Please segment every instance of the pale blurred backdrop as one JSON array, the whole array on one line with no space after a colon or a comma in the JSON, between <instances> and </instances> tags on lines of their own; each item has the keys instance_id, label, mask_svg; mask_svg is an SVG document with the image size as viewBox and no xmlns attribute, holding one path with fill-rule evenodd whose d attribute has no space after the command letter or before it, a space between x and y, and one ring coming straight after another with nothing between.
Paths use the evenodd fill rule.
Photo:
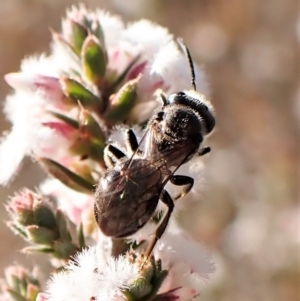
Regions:
<instances>
[{"instance_id":1,"label":"pale blurred backdrop","mask_svg":"<svg viewBox=\"0 0 300 301\"><path fill-rule=\"evenodd\" d=\"M84 2L90 7L100 7L122 15L125 20L137 20L141 18L148 18L168 28L176 36L181 36L189 47L194 60L205 65L212 90L211 99L217 112L217 127L208 144L214 149L207 161L206 185L197 209L191 207L188 217L197 221L197 227L192 229L197 238L207 246L217 264L217 274L203 287L202 301L275 301L279 300L290 301L300 300L300 239L299 168L300 90L299 69L300 13L297 1L289 0L186 0L182 1L162 0L92 0ZM68 0L0 0L0 100L4 102L5 96L12 91L3 80L4 73L18 71L20 61L24 56L49 50L50 28L60 31L60 20L67 6L76 3ZM14 261L25 262L29 267L36 258L22 256L19 252L23 245L21 239L12 235L4 223L8 216L2 205L0 211L1 222L0 231L0 271ZM43 176L42 172L27 160L21 174L9 188L0 188L1 199L4 204L8 195L25 186L32 188L38 183L37 179ZM0 131L9 129L9 125L1 114Z\"/></svg>"}]
</instances>

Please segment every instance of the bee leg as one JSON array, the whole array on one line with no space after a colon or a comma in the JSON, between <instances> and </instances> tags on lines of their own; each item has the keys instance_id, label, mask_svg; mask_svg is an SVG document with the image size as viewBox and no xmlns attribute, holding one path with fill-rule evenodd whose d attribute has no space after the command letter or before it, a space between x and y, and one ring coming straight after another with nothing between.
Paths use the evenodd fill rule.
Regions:
<instances>
[{"instance_id":1,"label":"bee leg","mask_svg":"<svg viewBox=\"0 0 300 301\"><path fill-rule=\"evenodd\" d=\"M115 146L111 144L108 144L104 149L104 161L106 165L108 168L112 168L114 167L116 162L117 162L122 158L126 156L120 149Z\"/></svg>"},{"instance_id":2,"label":"bee leg","mask_svg":"<svg viewBox=\"0 0 300 301\"><path fill-rule=\"evenodd\" d=\"M137 139L136 135L135 134L132 129L128 129L126 132L126 138L125 140L126 144L126 148L129 153L133 153L137 150L139 145Z\"/></svg>"},{"instance_id":3,"label":"bee leg","mask_svg":"<svg viewBox=\"0 0 300 301\"><path fill-rule=\"evenodd\" d=\"M198 153L199 156L202 156L210 152L211 150L211 148L206 146L202 148L201 148Z\"/></svg>"},{"instance_id":4,"label":"bee leg","mask_svg":"<svg viewBox=\"0 0 300 301\"><path fill-rule=\"evenodd\" d=\"M157 228L153 238L150 242L145 254L148 259L151 254L153 249L158 240L159 239L160 239L163 234L164 233L167 226L174 207L174 203L169 193L165 190L163 190L161 194L160 200L168 207L168 210L162 221Z\"/></svg>"},{"instance_id":5,"label":"bee leg","mask_svg":"<svg viewBox=\"0 0 300 301\"><path fill-rule=\"evenodd\" d=\"M184 186L182 192L175 196L173 199L176 200L185 195L191 190L194 184L194 179L190 177L186 176L179 175L175 175L170 178L170 182L175 185L178 186Z\"/></svg>"}]
</instances>

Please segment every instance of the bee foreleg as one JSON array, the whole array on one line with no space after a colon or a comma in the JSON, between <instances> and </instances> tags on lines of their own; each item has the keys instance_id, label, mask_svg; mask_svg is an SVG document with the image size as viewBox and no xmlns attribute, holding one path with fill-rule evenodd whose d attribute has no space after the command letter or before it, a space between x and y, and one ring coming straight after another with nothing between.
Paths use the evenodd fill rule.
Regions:
<instances>
[{"instance_id":1,"label":"bee foreleg","mask_svg":"<svg viewBox=\"0 0 300 301\"><path fill-rule=\"evenodd\" d=\"M132 129L128 129L126 132L126 137L125 139L127 152L131 153L131 154L135 152L138 148L139 144L138 143L137 138L135 134Z\"/></svg>"},{"instance_id":2,"label":"bee foreleg","mask_svg":"<svg viewBox=\"0 0 300 301\"><path fill-rule=\"evenodd\" d=\"M190 177L186 176L179 175L175 175L170 178L170 182L175 185L178 186L184 186L182 192L175 196L174 199L175 200L176 200L185 195L191 190L194 184L194 179Z\"/></svg>"},{"instance_id":3,"label":"bee foreleg","mask_svg":"<svg viewBox=\"0 0 300 301\"><path fill-rule=\"evenodd\" d=\"M163 234L164 233L167 226L174 207L174 203L171 197L167 191L165 190L163 190L161 194L160 200L168 207L168 210L162 221L159 225L156 231L152 240L151 240L146 252L146 257L147 259L150 255L158 240L159 239L160 239Z\"/></svg>"},{"instance_id":4,"label":"bee foreleg","mask_svg":"<svg viewBox=\"0 0 300 301\"><path fill-rule=\"evenodd\" d=\"M126 156L120 149L115 146L111 144L108 144L104 149L104 156L103 154L105 164L108 168L112 168L114 167L116 162L117 162L122 158Z\"/></svg>"}]
</instances>

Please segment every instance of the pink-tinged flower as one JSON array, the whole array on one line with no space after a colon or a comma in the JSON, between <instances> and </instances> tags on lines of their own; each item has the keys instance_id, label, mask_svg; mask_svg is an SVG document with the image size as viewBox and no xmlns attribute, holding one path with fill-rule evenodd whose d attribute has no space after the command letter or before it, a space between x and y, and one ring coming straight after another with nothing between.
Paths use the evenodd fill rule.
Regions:
<instances>
[{"instance_id":1,"label":"pink-tinged flower","mask_svg":"<svg viewBox=\"0 0 300 301\"><path fill-rule=\"evenodd\" d=\"M26 189L24 189L20 194L16 194L15 196L10 199L10 201L7 206L8 211L17 215L20 215L23 210L28 211L33 210L33 207L36 201L36 200L33 194L30 190Z\"/></svg>"},{"instance_id":2,"label":"pink-tinged flower","mask_svg":"<svg viewBox=\"0 0 300 301\"><path fill-rule=\"evenodd\" d=\"M46 157L61 164L64 158L77 156L77 160L88 159L91 170L101 171L97 165L103 166L102 154L109 131L116 125L126 120L128 124L145 122L152 114L158 103L153 95L157 89L161 89L167 94L190 88L191 83L189 66L184 54L180 50L168 30L147 20L143 20L126 25L120 18L101 10L90 11L83 4L69 9L62 23L62 33L53 33L53 41L50 56L43 55L26 59L22 62L20 72L8 74L5 79L17 92L7 98L4 111L8 119L13 125L10 133L4 135L0 149L0 183L6 184L17 170L25 155L31 155L35 158ZM74 138L76 130L74 123L79 122L79 116L83 106L93 118L103 135L96 143L93 136L89 142ZM197 87L200 93L209 94L203 71L195 65Z\"/></svg>"},{"instance_id":3,"label":"pink-tinged flower","mask_svg":"<svg viewBox=\"0 0 300 301\"><path fill-rule=\"evenodd\" d=\"M29 74L18 72L20 73L10 73L5 76L5 81L12 87L17 90L23 90L29 92L39 92L42 96L47 98L51 101L55 102L59 106L63 106L63 102L64 96L61 89L59 82L59 78L45 75L41 74L34 74L27 73Z\"/></svg>"},{"instance_id":4,"label":"pink-tinged flower","mask_svg":"<svg viewBox=\"0 0 300 301\"><path fill-rule=\"evenodd\" d=\"M35 224L36 218L35 213L41 202L40 201L39 196L36 195L31 191L27 189L23 189L23 190L11 197L6 206L6 208L11 218L11 221L7 223L16 234L20 228Z\"/></svg>"},{"instance_id":5,"label":"pink-tinged flower","mask_svg":"<svg viewBox=\"0 0 300 301\"><path fill-rule=\"evenodd\" d=\"M36 301L48 301L48 296L44 293L39 293L36 298Z\"/></svg>"},{"instance_id":6,"label":"pink-tinged flower","mask_svg":"<svg viewBox=\"0 0 300 301\"><path fill-rule=\"evenodd\" d=\"M197 291L193 288L183 287L180 287L173 289L159 295L159 300L166 301L182 301L195 300L196 295L197 297Z\"/></svg>"},{"instance_id":7,"label":"pink-tinged flower","mask_svg":"<svg viewBox=\"0 0 300 301\"><path fill-rule=\"evenodd\" d=\"M26 154L30 155L34 154L34 157L49 157L55 160L68 155L68 149L72 141L70 138L74 132L70 128L59 126L55 118L46 112L51 111L56 107L38 94L33 94L18 90L15 94L7 98L4 110L8 118L13 124L11 132L3 137L0 149L0 162L1 166L0 175L0 182L4 184L8 182L11 177L19 166L23 158ZM59 111L57 107L55 111Z\"/></svg>"},{"instance_id":8,"label":"pink-tinged flower","mask_svg":"<svg viewBox=\"0 0 300 301\"><path fill-rule=\"evenodd\" d=\"M22 266L18 264L15 264L8 267L4 270L5 279L1 279L1 290L4 294L0 294L0 301L9 301L22 300L35 301L36 297L40 290L40 285L37 279L37 271L36 269L31 272L27 270Z\"/></svg>"}]
</instances>

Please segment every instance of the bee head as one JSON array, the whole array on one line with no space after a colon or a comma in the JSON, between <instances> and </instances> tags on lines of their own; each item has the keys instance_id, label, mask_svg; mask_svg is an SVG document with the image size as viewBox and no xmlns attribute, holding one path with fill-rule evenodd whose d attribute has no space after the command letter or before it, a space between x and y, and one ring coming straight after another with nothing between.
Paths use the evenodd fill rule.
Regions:
<instances>
[{"instance_id":1,"label":"bee head","mask_svg":"<svg viewBox=\"0 0 300 301\"><path fill-rule=\"evenodd\" d=\"M195 111L200 121L202 129L202 134L205 135L209 134L213 129L215 125L215 121L213 108L209 101L205 97L205 96L197 92L196 88L195 75L195 71L193 61L190 53L188 49L183 40L179 38L177 41L181 49L184 53L187 59L190 68L191 76L191 83L192 89L178 92L179 93L172 94L165 100L166 104L171 105L176 105L176 104L184 106L191 109Z\"/></svg>"},{"instance_id":2,"label":"bee head","mask_svg":"<svg viewBox=\"0 0 300 301\"><path fill-rule=\"evenodd\" d=\"M198 114L204 129L204 133L205 135L211 132L215 125L215 121L213 108L209 101L205 97L205 96L201 94L194 90L186 90L188 91L183 91L176 93L170 95L167 99L169 105L180 105L189 108L193 110Z\"/></svg>"},{"instance_id":3,"label":"bee head","mask_svg":"<svg viewBox=\"0 0 300 301\"><path fill-rule=\"evenodd\" d=\"M166 106L162 112L164 117L160 123L162 133L166 135L165 137L169 137L176 141L185 140L189 138L196 140L201 143L203 139L202 136L203 131L201 122L199 122L199 117L191 109L180 106Z\"/></svg>"}]
</instances>

